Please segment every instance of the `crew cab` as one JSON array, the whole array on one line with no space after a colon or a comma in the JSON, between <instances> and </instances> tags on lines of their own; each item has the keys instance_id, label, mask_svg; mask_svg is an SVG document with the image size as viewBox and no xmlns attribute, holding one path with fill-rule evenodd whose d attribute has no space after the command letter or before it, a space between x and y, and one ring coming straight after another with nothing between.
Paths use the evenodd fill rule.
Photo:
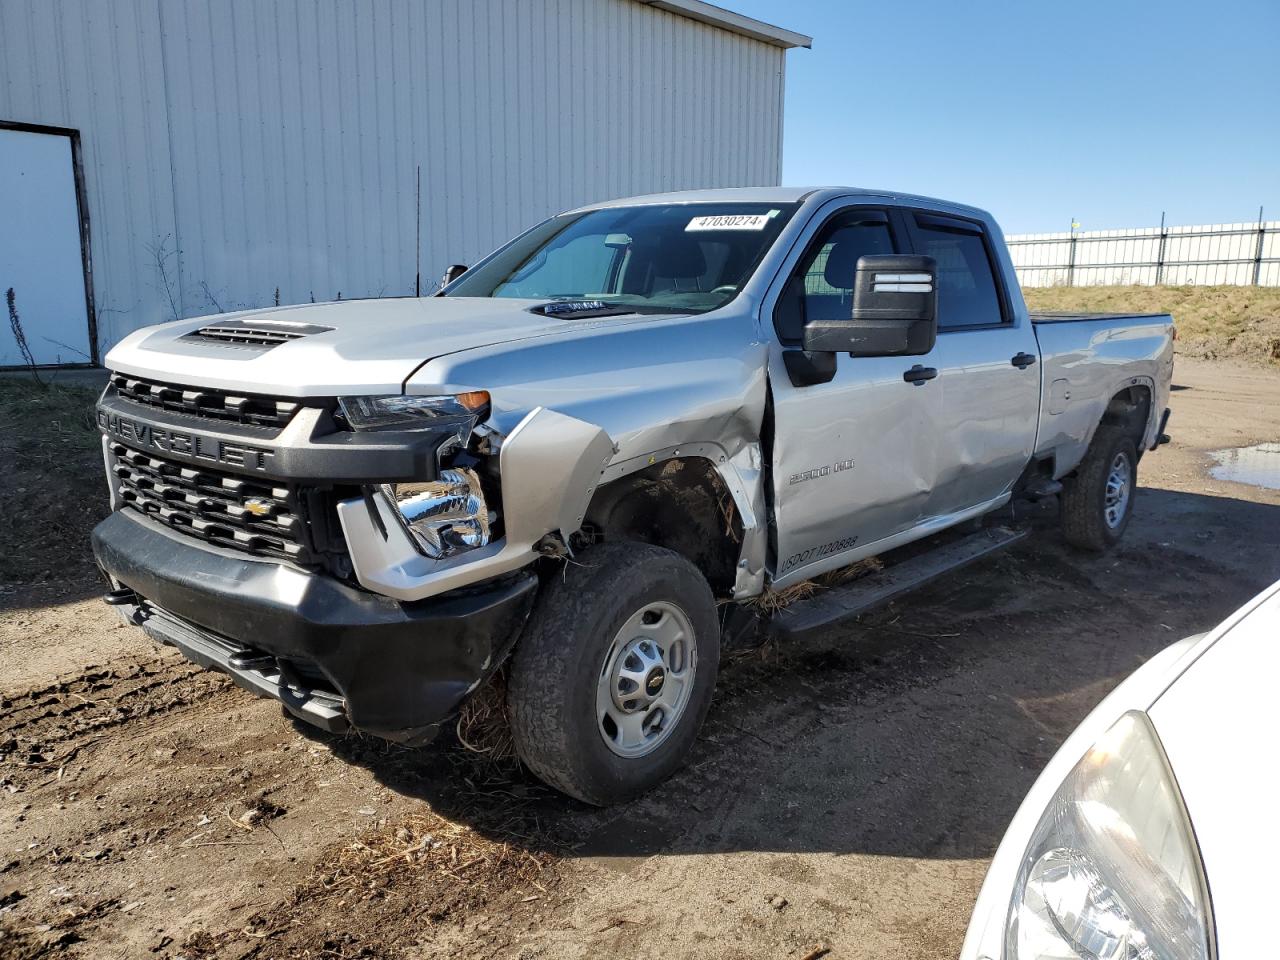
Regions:
<instances>
[{"instance_id":1,"label":"crew cab","mask_svg":"<svg viewBox=\"0 0 1280 960\"><path fill-rule=\"evenodd\" d=\"M599 805L631 797L671 774L688 754L712 700L723 622L759 596L977 521L1017 496L1060 497L1065 539L1082 548L1104 550L1121 536L1133 509L1138 459L1162 440L1174 353L1170 316L1029 316L997 224L983 210L921 197L867 190L762 188L664 194L591 205L545 220L470 268L455 267L436 296L293 306L189 319L133 332L107 355L111 376L98 408L113 511L93 533L96 558L112 584L106 599L150 634L329 731L359 730L404 743L425 743L495 671L505 670L508 716L520 757L535 774L568 794Z\"/></svg>"}]
</instances>

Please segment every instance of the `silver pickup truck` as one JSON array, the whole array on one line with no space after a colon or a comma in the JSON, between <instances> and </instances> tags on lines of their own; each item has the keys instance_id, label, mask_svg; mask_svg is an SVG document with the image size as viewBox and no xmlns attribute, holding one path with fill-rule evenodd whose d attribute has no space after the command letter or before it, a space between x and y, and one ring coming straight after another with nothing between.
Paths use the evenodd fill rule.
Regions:
<instances>
[{"instance_id":1,"label":"silver pickup truck","mask_svg":"<svg viewBox=\"0 0 1280 960\"><path fill-rule=\"evenodd\" d=\"M1105 549L1121 536L1133 507L1138 459L1162 440L1174 353L1170 316L1028 316L998 225L982 210L920 197L857 190L760 188L657 195L588 206L544 221L470 268L452 267L436 296L305 305L180 321L136 331L108 354L111 377L98 409L113 511L93 533L95 553L112 586L106 599L150 634L329 731L359 730L404 743L425 743L495 671L504 670L508 715L519 754L530 770L565 793L599 805L633 796L671 774L688 754L711 702L723 630L760 596L876 556L890 565L905 550L919 565L922 541L941 541L947 567L989 549L965 546L985 516L1018 496L1060 498L1065 539L1085 549ZM862 609L827 597L817 621Z\"/></svg>"}]
</instances>

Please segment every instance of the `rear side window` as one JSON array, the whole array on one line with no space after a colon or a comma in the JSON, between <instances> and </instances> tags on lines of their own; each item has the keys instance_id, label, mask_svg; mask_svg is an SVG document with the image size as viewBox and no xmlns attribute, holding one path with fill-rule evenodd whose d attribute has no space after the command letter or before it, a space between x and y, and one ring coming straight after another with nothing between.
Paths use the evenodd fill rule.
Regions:
<instances>
[{"instance_id":1,"label":"rear side window","mask_svg":"<svg viewBox=\"0 0 1280 960\"><path fill-rule=\"evenodd\" d=\"M852 291L857 260L864 255L892 254L896 252L886 215L872 211L855 211L839 215L823 227L791 276L775 310L775 326L781 340L789 342L802 340L804 323L814 319L849 319L852 309Z\"/></svg>"},{"instance_id":2,"label":"rear side window","mask_svg":"<svg viewBox=\"0 0 1280 960\"><path fill-rule=\"evenodd\" d=\"M977 225L962 221L923 215L916 215L916 252L934 258L937 265L939 327L945 329L999 324L1005 321L1001 300L984 238Z\"/></svg>"}]
</instances>

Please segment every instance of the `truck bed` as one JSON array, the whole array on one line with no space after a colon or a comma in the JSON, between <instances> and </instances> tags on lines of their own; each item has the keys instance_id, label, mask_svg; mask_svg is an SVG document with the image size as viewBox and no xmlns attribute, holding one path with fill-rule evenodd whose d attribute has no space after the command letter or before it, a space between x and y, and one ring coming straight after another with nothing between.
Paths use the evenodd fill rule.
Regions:
<instances>
[{"instance_id":1,"label":"truck bed","mask_svg":"<svg viewBox=\"0 0 1280 960\"><path fill-rule=\"evenodd\" d=\"M1132 313L1070 312L1045 311L1030 313L1030 319L1036 324L1065 323L1069 322L1128 319L1133 318L1143 318L1164 316L1164 314L1155 313L1137 314Z\"/></svg>"},{"instance_id":2,"label":"truck bed","mask_svg":"<svg viewBox=\"0 0 1280 960\"><path fill-rule=\"evenodd\" d=\"M1121 389L1135 387L1149 392L1150 404L1147 430L1140 447L1148 449L1157 441L1159 421L1167 405L1173 358L1173 321L1169 314L1049 313L1030 314L1041 353L1042 400L1035 455L1054 458L1054 478L1062 477L1080 462L1111 398Z\"/></svg>"}]
</instances>

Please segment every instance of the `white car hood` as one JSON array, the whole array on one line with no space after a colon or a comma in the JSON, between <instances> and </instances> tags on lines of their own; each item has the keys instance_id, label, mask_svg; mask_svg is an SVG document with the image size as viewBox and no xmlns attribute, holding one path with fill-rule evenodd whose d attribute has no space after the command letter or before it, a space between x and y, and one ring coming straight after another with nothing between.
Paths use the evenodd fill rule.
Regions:
<instances>
[{"instance_id":1,"label":"white car hood","mask_svg":"<svg viewBox=\"0 0 1280 960\"><path fill-rule=\"evenodd\" d=\"M1274 741L1276 684L1280 677L1280 592L1274 592L1204 651L1150 708L1149 715L1158 733L1183 796L1202 856L1218 933L1218 955L1224 958L1274 955L1275 929L1274 865L1280 857L1275 820L1280 801L1280 765Z\"/></svg>"},{"instance_id":2,"label":"white car hood","mask_svg":"<svg viewBox=\"0 0 1280 960\"><path fill-rule=\"evenodd\" d=\"M108 353L104 364L113 371L172 383L286 396L399 393L406 379L423 363L437 357L495 343L520 341L631 318L586 321L549 318L528 311L538 300L432 297L362 300L302 305L188 319L136 330ZM230 321L252 322L254 326L285 328L301 324L329 329L263 349L187 336L202 328Z\"/></svg>"}]
</instances>

